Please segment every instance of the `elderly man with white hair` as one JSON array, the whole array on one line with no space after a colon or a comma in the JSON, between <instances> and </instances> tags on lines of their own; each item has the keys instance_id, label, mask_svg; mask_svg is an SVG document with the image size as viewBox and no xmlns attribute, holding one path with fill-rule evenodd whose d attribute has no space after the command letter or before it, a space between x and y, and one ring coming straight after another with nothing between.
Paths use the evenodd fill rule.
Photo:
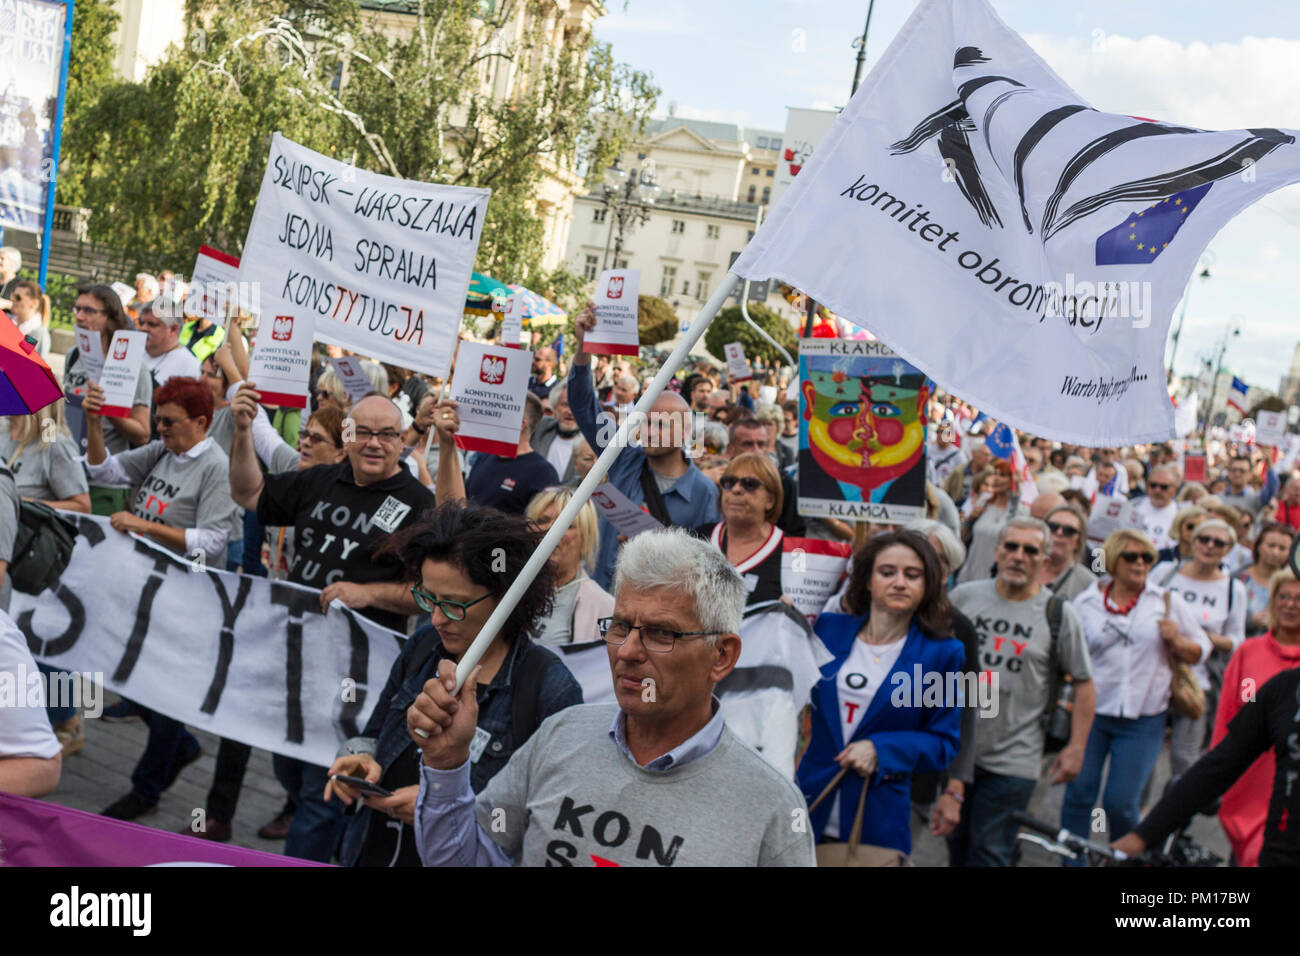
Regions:
<instances>
[{"instance_id":1,"label":"elderly man with white hair","mask_svg":"<svg viewBox=\"0 0 1300 956\"><path fill-rule=\"evenodd\" d=\"M641 534L624 547L616 569L614 615L602 621L617 704L573 706L548 718L477 797L470 789L469 770L477 717L476 668L454 698L454 665L446 661L407 713L408 727L422 755L415 825L417 846L425 866L594 866L814 866L813 843L802 796L795 787L727 727L713 688L731 672L740 654L739 632L746 595L744 583L719 550L679 529Z\"/></svg>"},{"instance_id":2,"label":"elderly man with white hair","mask_svg":"<svg viewBox=\"0 0 1300 956\"><path fill-rule=\"evenodd\" d=\"M140 327L146 334L144 364L150 371L155 387L160 387L173 377L200 378L201 364L194 354L180 344L181 317L176 309L157 307L151 302L142 306L139 321Z\"/></svg>"},{"instance_id":3,"label":"elderly man with white hair","mask_svg":"<svg viewBox=\"0 0 1300 956\"><path fill-rule=\"evenodd\" d=\"M1176 464L1164 464L1151 469L1147 482L1147 496L1134 501L1133 507L1135 516L1139 518L1143 529L1158 551L1176 544L1170 532L1178 510L1178 504L1174 499L1182 480L1182 476Z\"/></svg>"}]
</instances>

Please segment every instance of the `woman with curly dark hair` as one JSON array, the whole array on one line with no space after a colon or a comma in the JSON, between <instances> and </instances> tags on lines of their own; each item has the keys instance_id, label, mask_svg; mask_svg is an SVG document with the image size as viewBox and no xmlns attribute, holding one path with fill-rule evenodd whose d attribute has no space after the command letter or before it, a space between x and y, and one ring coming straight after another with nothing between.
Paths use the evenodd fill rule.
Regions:
<instances>
[{"instance_id":1,"label":"woman with curly dark hair","mask_svg":"<svg viewBox=\"0 0 1300 956\"><path fill-rule=\"evenodd\" d=\"M809 804L810 821L820 846L848 842L857 818L861 818L861 843L881 865L901 865L911 848L909 825L911 775L943 771L956 755L960 736L960 701L965 656L961 643L952 637L952 611L944 592L944 569L928 539L915 531L901 530L874 536L857 552L844 601L848 614L822 613L814 629L834 658L822 667L822 679L812 693L812 738L798 768L797 780Z\"/></svg>"},{"instance_id":2,"label":"woman with curly dark hair","mask_svg":"<svg viewBox=\"0 0 1300 956\"><path fill-rule=\"evenodd\" d=\"M453 500L440 506L429 520L398 535L385 547L400 558L417 604L431 615L430 623L410 637L393 668L362 736L347 741L328 773L363 778L391 792L391 796L367 795L340 780L331 780L324 794L359 808L346 828L339 861L351 866L421 866L413 831L420 753L407 732L406 712L444 659L459 661L542 539L527 518ZM581 688L558 657L532 640L552 605L553 571L545 564L480 660L477 730L471 758L471 784L478 793L548 716L582 701Z\"/></svg>"}]
</instances>

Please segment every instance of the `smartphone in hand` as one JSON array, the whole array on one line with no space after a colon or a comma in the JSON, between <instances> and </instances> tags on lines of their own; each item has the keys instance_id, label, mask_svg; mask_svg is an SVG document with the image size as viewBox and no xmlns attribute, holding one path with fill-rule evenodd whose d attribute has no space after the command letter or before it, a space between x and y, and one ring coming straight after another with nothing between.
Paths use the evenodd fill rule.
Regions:
<instances>
[{"instance_id":1,"label":"smartphone in hand","mask_svg":"<svg viewBox=\"0 0 1300 956\"><path fill-rule=\"evenodd\" d=\"M330 779L349 785L365 795L388 797L392 796L393 792L366 779L344 774L333 774Z\"/></svg>"}]
</instances>

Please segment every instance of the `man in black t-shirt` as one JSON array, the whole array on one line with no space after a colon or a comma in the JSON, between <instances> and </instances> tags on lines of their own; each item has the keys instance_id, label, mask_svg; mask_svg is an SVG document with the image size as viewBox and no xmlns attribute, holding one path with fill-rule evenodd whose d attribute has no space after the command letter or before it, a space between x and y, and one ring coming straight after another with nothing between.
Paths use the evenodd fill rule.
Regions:
<instances>
[{"instance_id":1,"label":"man in black t-shirt","mask_svg":"<svg viewBox=\"0 0 1300 956\"><path fill-rule=\"evenodd\" d=\"M379 624L406 633L409 616L418 612L398 562L377 562L373 555L391 534L416 522L435 506L433 495L400 464L402 417L393 401L373 394L354 404L344 430L346 460L336 465L320 465L305 470L263 476L253 447L251 427L259 397L249 384L231 404L234 427L230 458L231 493L238 505L255 510L262 525L294 527L295 553L287 580L322 590L317 603L322 614L335 598ZM286 841L286 854L325 863L331 859L343 826L342 807L322 800L328 770L275 754L273 761L277 777L298 806Z\"/></svg>"},{"instance_id":2,"label":"man in black t-shirt","mask_svg":"<svg viewBox=\"0 0 1300 956\"><path fill-rule=\"evenodd\" d=\"M510 458L484 453L480 454L472 467L465 484L468 500L512 514L523 514L528 503L536 493L550 486L559 484L559 477L554 466L532 448L530 436L542 416L541 400L535 395L530 393L525 396L525 407L520 437L515 458Z\"/></svg>"}]
</instances>

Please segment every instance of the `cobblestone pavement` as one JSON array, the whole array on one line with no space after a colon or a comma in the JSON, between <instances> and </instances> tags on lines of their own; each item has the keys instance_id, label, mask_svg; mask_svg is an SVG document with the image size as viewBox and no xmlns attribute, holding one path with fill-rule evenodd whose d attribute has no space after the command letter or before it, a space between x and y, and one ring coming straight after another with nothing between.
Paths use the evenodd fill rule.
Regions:
<instances>
[{"instance_id":1,"label":"cobblestone pavement","mask_svg":"<svg viewBox=\"0 0 1300 956\"><path fill-rule=\"evenodd\" d=\"M86 749L64 761L63 777L57 790L47 799L60 804L97 813L130 790L130 773L145 746L146 728L140 720L116 723L86 720ZM234 820L232 844L280 854L284 842L258 838L256 830L280 811L285 795L272 773L270 753L255 749L249 764ZM183 771L175 784L163 796L156 811L135 822L176 832L192 825L194 811L204 807L215 764L218 737L192 728L204 751L201 757ZM1198 815L1190 831L1197 842L1226 859L1230 851L1218 820ZM946 842L923 832L915 836L913 859L918 866L947 866ZM1064 786L1051 787L1040 783L1031 802L1031 812L1049 822L1058 822ZM1055 866L1058 859L1034 846L1026 846L1022 866ZM1156 773L1157 795L1168 777L1168 753L1164 751L1158 763Z\"/></svg>"}]
</instances>

